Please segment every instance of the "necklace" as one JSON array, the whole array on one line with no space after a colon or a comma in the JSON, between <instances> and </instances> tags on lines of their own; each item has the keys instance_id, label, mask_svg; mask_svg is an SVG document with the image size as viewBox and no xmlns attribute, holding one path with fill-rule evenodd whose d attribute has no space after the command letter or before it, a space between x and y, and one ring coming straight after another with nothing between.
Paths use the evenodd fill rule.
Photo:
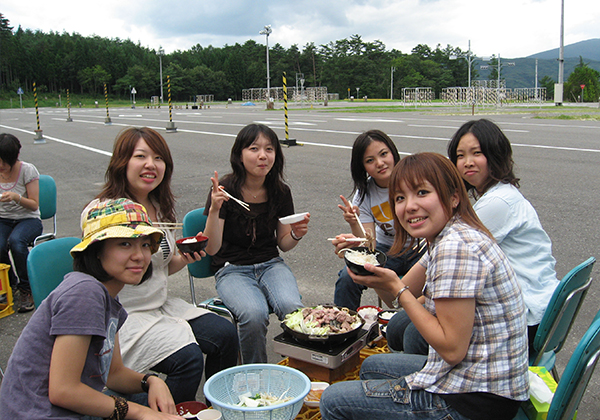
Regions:
<instances>
[{"instance_id":1,"label":"necklace","mask_svg":"<svg viewBox=\"0 0 600 420\"><path fill-rule=\"evenodd\" d=\"M244 187L243 186L243 190L248 194L255 199L257 199L258 195L262 192L260 190L255 194L252 193L248 188Z\"/></svg>"}]
</instances>

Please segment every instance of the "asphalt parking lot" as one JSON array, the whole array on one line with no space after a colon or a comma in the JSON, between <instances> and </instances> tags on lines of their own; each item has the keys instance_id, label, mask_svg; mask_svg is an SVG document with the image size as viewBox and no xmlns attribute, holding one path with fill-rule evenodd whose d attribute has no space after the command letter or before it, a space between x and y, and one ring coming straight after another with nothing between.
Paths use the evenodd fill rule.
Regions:
<instances>
[{"instance_id":1,"label":"asphalt parking lot","mask_svg":"<svg viewBox=\"0 0 600 420\"><path fill-rule=\"evenodd\" d=\"M600 257L598 242L600 235L600 199L597 175L600 162L600 122L535 118L538 111L525 109L518 113L480 113L474 117L442 108L438 110L386 113L366 113L320 106L313 109L291 110L289 114L289 134L301 144L284 149L287 180L291 187L297 212L310 211L309 234L297 247L283 256L296 275L304 303L308 306L333 301L333 285L344 262L335 256L327 238L348 231L338 206L340 194L348 196L352 189L349 167L351 146L356 136L365 130L377 128L389 134L403 155L426 150L445 154L447 141L461 124L473 118L489 118L501 127L512 142L517 174L521 179L521 190L537 210L542 223L552 240L558 276L562 278L570 269L591 256ZM22 142L21 160L35 164L40 172L54 177L58 187L58 236L79 236L79 216L82 209L99 191L115 137L124 128L130 126L149 126L161 132L169 144L175 163L173 182L179 221L189 211L204 205L214 170L223 175L229 171L229 152L236 134L245 125L252 122L262 122L272 127L283 140L285 131L283 110L266 111L263 106L247 107L223 104L204 109L174 109L171 117L178 130L174 133L165 132L169 121L169 109L124 108L110 110L110 124L105 123L106 109L71 109L72 122L68 122L66 109L40 109L40 123L46 143L34 144L36 118L34 109L0 110L0 131L15 134ZM557 358L560 373L599 308L600 281L595 280L570 333L570 338ZM16 314L0 319L0 367L5 367L15 342L31 314ZM600 407L600 376L596 372L580 407L578 419L599 419L597 412ZM187 276L184 270L174 276L169 292L189 300ZM214 278L197 281L197 297L215 296ZM279 322L272 315L269 338L281 332ZM362 304L376 304L376 295L367 291ZM282 358L271 350L268 361L276 363ZM591 274L598 277L598 263Z\"/></svg>"}]
</instances>

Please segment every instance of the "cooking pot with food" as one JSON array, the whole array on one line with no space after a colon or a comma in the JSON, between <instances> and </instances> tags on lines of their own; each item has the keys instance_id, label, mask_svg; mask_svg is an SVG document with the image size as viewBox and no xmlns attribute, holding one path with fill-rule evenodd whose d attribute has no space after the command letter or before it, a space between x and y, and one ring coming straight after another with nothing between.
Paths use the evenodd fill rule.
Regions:
<instances>
[{"instance_id":1,"label":"cooking pot with food","mask_svg":"<svg viewBox=\"0 0 600 420\"><path fill-rule=\"evenodd\" d=\"M317 305L319 306L301 308L287 315L281 325L283 330L299 340L309 342L315 342L331 344L337 344L356 337L366 321L355 311L332 305Z\"/></svg>"}]
</instances>

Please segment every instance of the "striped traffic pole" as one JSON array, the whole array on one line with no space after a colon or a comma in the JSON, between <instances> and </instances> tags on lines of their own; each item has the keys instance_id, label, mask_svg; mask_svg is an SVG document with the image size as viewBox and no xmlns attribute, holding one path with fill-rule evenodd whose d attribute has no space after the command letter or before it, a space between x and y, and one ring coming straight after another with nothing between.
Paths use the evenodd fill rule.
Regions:
<instances>
[{"instance_id":1,"label":"striped traffic pole","mask_svg":"<svg viewBox=\"0 0 600 420\"><path fill-rule=\"evenodd\" d=\"M69 89L67 89L67 102L68 116L66 121L68 122L72 122L73 121L71 117L71 105L70 100Z\"/></svg>"},{"instance_id":2,"label":"striped traffic pole","mask_svg":"<svg viewBox=\"0 0 600 420\"><path fill-rule=\"evenodd\" d=\"M37 128L38 129L34 130L36 134L34 138L34 144L41 144L46 143L45 139L43 137L43 132L40 127L39 113L38 106L37 91L36 86L36 82L33 82L33 87L34 99L36 114Z\"/></svg>"},{"instance_id":3,"label":"striped traffic pole","mask_svg":"<svg viewBox=\"0 0 600 420\"><path fill-rule=\"evenodd\" d=\"M171 76L167 75L167 84L168 96L169 116L169 122L167 126L167 132L176 132L177 130L172 120L172 111L171 92L170 77Z\"/></svg>"},{"instance_id":4,"label":"striped traffic pole","mask_svg":"<svg viewBox=\"0 0 600 420\"><path fill-rule=\"evenodd\" d=\"M105 82L104 84L104 90L106 109L106 113L105 124L111 124L111 119L109 115L108 99L107 90L107 86Z\"/></svg>"},{"instance_id":5,"label":"striped traffic pole","mask_svg":"<svg viewBox=\"0 0 600 420\"><path fill-rule=\"evenodd\" d=\"M288 102L287 87L287 83L286 72L283 72L283 85L284 107L285 129L285 140L280 140L280 143L287 145L289 147L297 144L295 139L289 139L288 114Z\"/></svg>"}]
</instances>

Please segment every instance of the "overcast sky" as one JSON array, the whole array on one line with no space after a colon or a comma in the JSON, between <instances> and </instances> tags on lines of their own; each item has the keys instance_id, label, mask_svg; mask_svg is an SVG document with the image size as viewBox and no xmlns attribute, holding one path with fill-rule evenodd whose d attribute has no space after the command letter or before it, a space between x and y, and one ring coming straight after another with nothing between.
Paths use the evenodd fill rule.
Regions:
<instances>
[{"instance_id":1,"label":"overcast sky","mask_svg":"<svg viewBox=\"0 0 600 420\"><path fill-rule=\"evenodd\" d=\"M470 40L473 53L479 56L499 55L506 58L517 58L560 47L561 0L265 0L102 0L42 0L14 0L5 2L0 11L16 30L20 25L23 29L74 33L112 38L128 39L156 51L161 45L167 53L187 50L196 45L220 47L253 40L263 44L266 38L258 32L266 25L273 26L268 45L278 43L287 48L295 44L301 49L311 41L317 46L358 34L367 42L378 40L384 43L387 50L396 49L408 54L418 44L459 47L466 52ZM565 0L564 45L600 37L600 0Z\"/></svg>"}]
</instances>

